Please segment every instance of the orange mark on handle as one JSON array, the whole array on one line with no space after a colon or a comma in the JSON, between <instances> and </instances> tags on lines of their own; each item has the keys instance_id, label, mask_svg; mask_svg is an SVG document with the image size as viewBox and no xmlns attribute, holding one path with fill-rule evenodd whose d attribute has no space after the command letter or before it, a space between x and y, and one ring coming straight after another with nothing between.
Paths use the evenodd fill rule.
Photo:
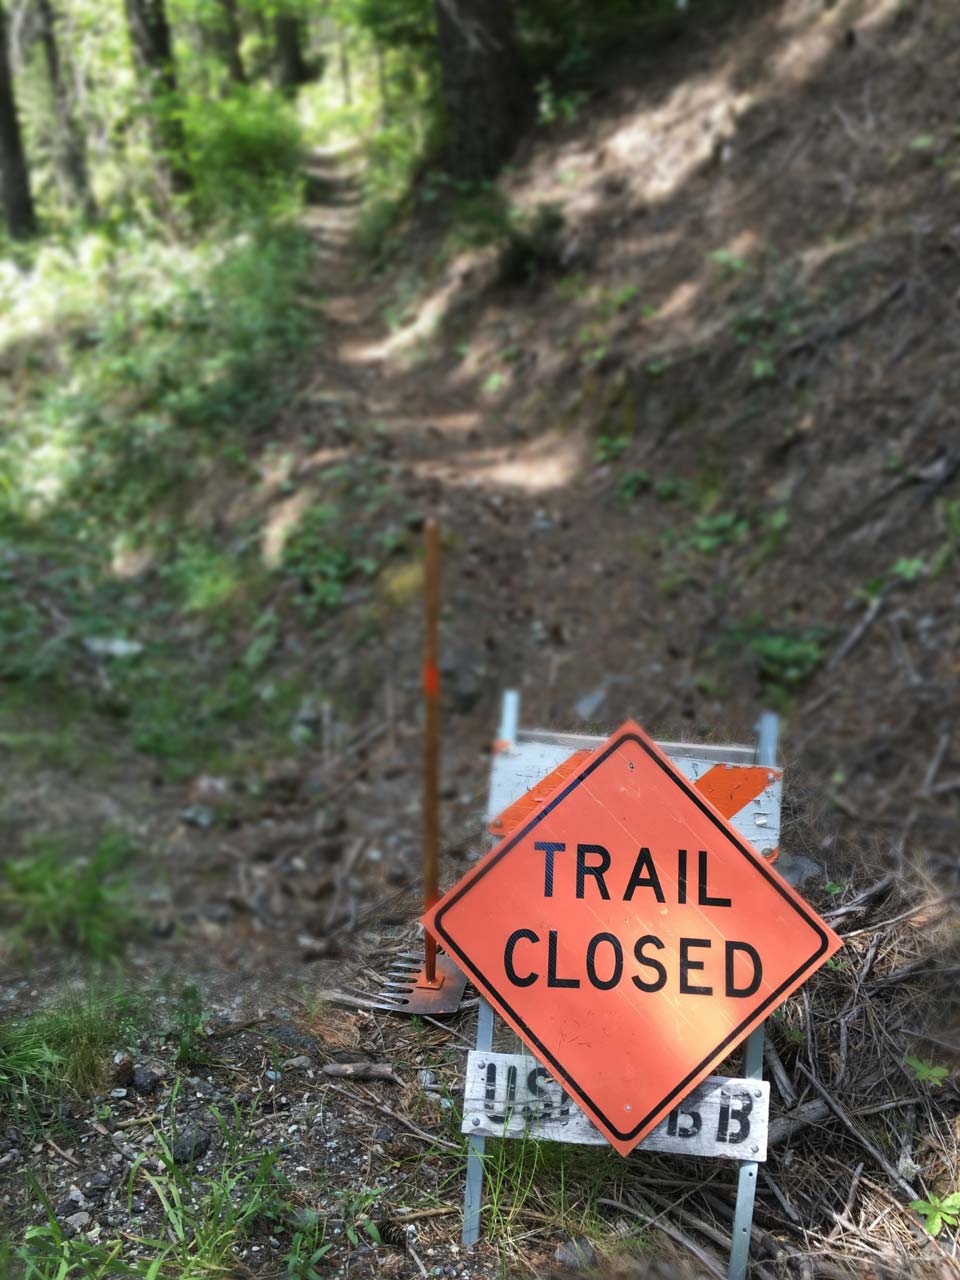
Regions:
<instances>
[{"instance_id":1,"label":"orange mark on handle","mask_svg":"<svg viewBox=\"0 0 960 1280\"><path fill-rule=\"evenodd\" d=\"M439 668L436 663L424 662L422 675L424 696L429 699L435 699L439 697L440 687L440 675Z\"/></svg>"}]
</instances>

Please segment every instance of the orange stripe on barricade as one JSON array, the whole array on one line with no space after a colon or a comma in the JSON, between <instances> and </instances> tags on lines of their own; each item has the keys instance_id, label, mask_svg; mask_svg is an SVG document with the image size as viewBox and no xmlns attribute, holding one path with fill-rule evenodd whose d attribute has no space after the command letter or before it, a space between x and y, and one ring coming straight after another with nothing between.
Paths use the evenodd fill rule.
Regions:
<instances>
[{"instance_id":1,"label":"orange stripe on barricade","mask_svg":"<svg viewBox=\"0 0 960 1280\"><path fill-rule=\"evenodd\" d=\"M706 772L693 786L726 818L730 818L759 796L771 782L770 774L774 774L774 779L781 777L781 771L758 766L733 766L718 764Z\"/></svg>"},{"instance_id":2,"label":"orange stripe on barricade","mask_svg":"<svg viewBox=\"0 0 960 1280\"><path fill-rule=\"evenodd\" d=\"M771 782L771 773L775 781L782 776L782 771L758 766L734 766L719 764L708 770L693 786L726 818L731 818L758 797ZM489 822L488 830L493 836L501 837L520 827L561 783L571 776L590 754L589 749L575 752L543 779ZM775 849L763 856L768 863L776 861L780 849ZM494 753L502 751L512 744L497 740L494 744Z\"/></svg>"},{"instance_id":3,"label":"orange stripe on barricade","mask_svg":"<svg viewBox=\"0 0 960 1280\"><path fill-rule=\"evenodd\" d=\"M544 799L575 771L579 764L590 755L590 750L581 750L575 752L548 775L491 821L488 828L489 832L496 836L501 836L516 828L543 803ZM500 744L495 744L496 751Z\"/></svg>"}]
</instances>

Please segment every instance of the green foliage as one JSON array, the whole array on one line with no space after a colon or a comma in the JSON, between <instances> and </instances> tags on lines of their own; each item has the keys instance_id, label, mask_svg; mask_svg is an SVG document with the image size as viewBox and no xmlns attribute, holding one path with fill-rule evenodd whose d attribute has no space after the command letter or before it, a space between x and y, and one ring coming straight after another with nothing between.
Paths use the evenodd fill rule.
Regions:
<instances>
[{"instance_id":1,"label":"green foliage","mask_svg":"<svg viewBox=\"0 0 960 1280\"><path fill-rule=\"evenodd\" d=\"M511 203L503 191L493 183L470 184L444 179L433 186L435 190L445 189L452 193L450 241L457 247L500 246L500 279L505 284L520 284L535 280L543 274L557 269L560 261L559 237L564 223L562 209L555 203L541 203L529 210L523 210Z\"/></svg>"},{"instance_id":2,"label":"green foliage","mask_svg":"<svg viewBox=\"0 0 960 1280\"><path fill-rule=\"evenodd\" d=\"M748 263L746 259L730 250L723 248L707 253L707 259L720 268L725 275L730 276L742 274L748 269Z\"/></svg>"},{"instance_id":3,"label":"green foliage","mask_svg":"<svg viewBox=\"0 0 960 1280\"><path fill-rule=\"evenodd\" d=\"M326 1221L313 1210L301 1210L296 1219L298 1224L293 1233L290 1248L283 1260L286 1268L285 1274L289 1280L321 1280L321 1273L317 1266L333 1247L331 1242L326 1241Z\"/></svg>"},{"instance_id":4,"label":"green foliage","mask_svg":"<svg viewBox=\"0 0 960 1280\"><path fill-rule=\"evenodd\" d=\"M826 644L831 634L830 629L823 626L798 627L794 626L772 627L759 615L742 624L733 627L716 646L716 653L729 661L740 662L745 656L753 663L766 697L780 703L801 688L817 671L826 657Z\"/></svg>"},{"instance_id":5,"label":"green foliage","mask_svg":"<svg viewBox=\"0 0 960 1280\"><path fill-rule=\"evenodd\" d=\"M299 580L300 588L300 601L308 616L313 617L342 603L348 583L357 576L370 576L376 571L376 562L370 557L356 553L348 533L343 527L336 506L320 504L310 510L286 545L284 552L284 568Z\"/></svg>"},{"instance_id":6,"label":"green foliage","mask_svg":"<svg viewBox=\"0 0 960 1280\"><path fill-rule=\"evenodd\" d=\"M223 217L230 221L242 221L250 217L275 217L297 212L300 200L300 181L298 175L303 147L299 125L292 105L276 93L261 86L235 86L227 98L212 98L207 94L190 94L182 108L188 165L192 178L191 207L204 223Z\"/></svg>"},{"instance_id":7,"label":"green foliage","mask_svg":"<svg viewBox=\"0 0 960 1280\"><path fill-rule=\"evenodd\" d=\"M900 557L892 566L890 571L893 576L908 584L913 583L926 572L926 561L921 557Z\"/></svg>"},{"instance_id":8,"label":"green foliage","mask_svg":"<svg viewBox=\"0 0 960 1280\"><path fill-rule=\"evenodd\" d=\"M223 608L240 588L239 566L218 548L198 541L184 541L179 545L176 555L167 572L181 597L185 611L203 613Z\"/></svg>"},{"instance_id":9,"label":"green foliage","mask_svg":"<svg viewBox=\"0 0 960 1280\"><path fill-rule=\"evenodd\" d=\"M35 1114L38 1105L50 1103L67 1090L87 1096L103 1085L111 1053L142 1029L143 1007L133 994L122 989L93 985L27 1017L8 1019L0 1027L0 1101Z\"/></svg>"},{"instance_id":10,"label":"green foliage","mask_svg":"<svg viewBox=\"0 0 960 1280\"><path fill-rule=\"evenodd\" d=\"M176 1042L175 1061L178 1065L198 1065L208 1060L206 1050L203 1046L206 1036L203 1020L203 1009L201 996L196 984L190 984L183 989L173 1011L173 1024L171 1030L171 1038Z\"/></svg>"},{"instance_id":11,"label":"green foliage","mask_svg":"<svg viewBox=\"0 0 960 1280\"><path fill-rule=\"evenodd\" d=\"M366 1235L375 1245L380 1243L379 1230L370 1216L370 1211L382 1194L382 1188L346 1191L341 1194L344 1231L351 1245L356 1248L360 1245L361 1234Z\"/></svg>"},{"instance_id":12,"label":"green foliage","mask_svg":"<svg viewBox=\"0 0 960 1280\"><path fill-rule=\"evenodd\" d=\"M932 1236L937 1236L945 1225L950 1228L956 1228L960 1220L960 1192L954 1192L942 1198L931 1192L929 1198L910 1201L909 1207L923 1217L925 1230Z\"/></svg>"},{"instance_id":13,"label":"green foliage","mask_svg":"<svg viewBox=\"0 0 960 1280\"><path fill-rule=\"evenodd\" d=\"M81 1237L70 1238L56 1219L51 1205L46 1200L47 1216L46 1224L30 1226L26 1231L24 1245L12 1252L22 1268L13 1274L17 1280L112 1280L116 1277L135 1277L139 1280L158 1280L162 1275L162 1257L144 1265L127 1263L122 1257L123 1241L119 1240L104 1244Z\"/></svg>"},{"instance_id":14,"label":"green foliage","mask_svg":"<svg viewBox=\"0 0 960 1280\"><path fill-rule=\"evenodd\" d=\"M0 902L22 936L44 938L53 943L75 947L100 960L118 952L134 922L127 883L121 874L135 852L129 838L119 831L106 834L88 856L74 854L70 837L43 838L29 855L3 864L7 885Z\"/></svg>"},{"instance_id":15,"label":"green foliage","mask_svg":"<svg viewBox=\"0 0 960 1280\"><path fill-rule=\"evenodd\" d=\"M538 204L532 211L512 215L504 244L500 256L500 275L503 282L509 284L521 284L537 280L541 275L557 270L560 263L560 235L564 222L561 207L552 203Z\"/></svg>"},{"instance_id":16,"label":"green foliage","mask_svg":"<svg viewBox=\"0 0 960 1280\"><path fill-rule=\"evenodd\" d=\"M940 500L936 509L938 520L944 534L944 540L931 559L929 570L931 577L936 578L955 560L960 552L960 499Z\"/></svg>"},{"instance_id":17,"label":"green foliage","mask_svg":"<svg viewBox=\"0 0 960 1280\"><path fill-rule=\"evenodd\" d=\"M807 681L821 665L825 657L825 634L822 628L754 631L748 638L748 645L758 662L761 678L766 684L793 691Z\"/></svg>"},{"instance_id":18,"label":"green foliage","mask_svg":"<svg viewBox=\"0 0 960 1280\"><path fill-rule=\"evenodd\" d=\"M629 446L630 438L622 433L617 435L601 435L596 442L594 453L595 461L601 465L613 462L619 459Z\"/></svg>"},{"instance_id":19,"label":"green foliage","mask_svg":"<svg viewBox=\"0 0 960 1280\"><path fill-rule=\"evenodd\" d=\"M755 569L782 549L789 523L789 511L784 507L778 507L762 517L760 524L759 537L750 562L751 569Z\"/></svg>"},{"instance_id":20,"label":"green foliage","mask_svg":"<svg viewBox=\"0 0 960 1280\"><path fill-rule=\"evenodd\" d=\"M280 1168L277 1153L259 1150L248 1120L236 1112L231 1125L215 1111L223 1152L222 1159L205 1159L203 1171L180 1168L173 1160L170 1144L163 1137L159 1138L160 1173L143 1168L145 1157L140 1157L131 1168L128 1185L131 1196L137 1175L141 1172L161 1206L166 1239L148 1240L144 1243L163 1259L164 1269L181 1280L197 1280L230 1272L236 1267L236 1247L255 1231L267 1228L284 1217L290 1207L285 1197L290 1185Z\"/></svg>"},{"instance_id":21,"label":"green foliage","mask_svg":"<svg viewBox=\"0 0 960 1280\"><path fill-rule=\"evenodd\" d=\"M702 515L696 518L690 531L685 540L686 544L702 554L710 554L725 546L740 542L745 538L749 528L748 521L737 512L728 511Z\"/></svg>"},{"instance_id":22,"label":"green foliage","mask_svg":"<svg viewBox=\"0 0 960 1280\"><path fill-rule=\"evenodd\" d=\"M559 89L551 79L544 77L536 84L537 115L539 122L546 125L561 123L568 124L573 123L589 95L584 91L571 89L566 91Z\"/></svg>"},{"instance_id":23,"label":"green foliage","mask_svg":"<svg viewBox=\"0 0 960 1280\"><path fill-rule=\"evenodd\" d=\"M43 249L28 273L0 263L0 344L16 351L15 378L0 394L0 406L19 427L0 440L0 475L5 475L0 511L31 521L69 501L82 508L88 539L92 520L128 533L212 462L219 439L268 407L278 364L296 348L304 328L304 312L293 302L310 255L305 235L297 230L263 228L231 237L185 245L165 245L132 231L117 243L93 234L69 250ZM71 376L67 383L56 374L63 359L69 360ZM59 348L51 347L47 334L52 325L59 338Z\"/></svg>"},{"instance_id":24,"label":"green foliage","mask_svg":"<svg viewBox=\"0 0 960 1280\"><path fill-rule=\"evenodd\" d=\"M649 492L652 483L649 474L643 470L634 470L626 473L619 478L614 488L614 496L616 501L623 505L629 505L644 493Z\"/></svg>"},{"instance_id":25,"label":"green foliage","mask_svg":"<svg viewBox=\"0 0 960 1280\"><path fill-rule=\"evenodd\" d=\"M904 1064L912 1073L916 1081L920 1083L928 1083L934 1087L940 1088L950 1074L950 1068L942 1065L936 1065L928 1061L919 1059L911 1055L904 1057Z\"/></svg>"}]
</instances>

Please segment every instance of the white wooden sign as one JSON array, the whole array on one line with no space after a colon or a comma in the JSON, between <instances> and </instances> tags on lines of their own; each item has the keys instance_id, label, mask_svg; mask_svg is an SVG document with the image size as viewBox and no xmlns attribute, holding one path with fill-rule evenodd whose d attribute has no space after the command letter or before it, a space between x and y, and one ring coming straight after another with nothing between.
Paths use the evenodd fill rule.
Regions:
<instances>
[{"instance_id":1,"label":"white wooden sign","mask_svg":"<svg viewBox=\"0 0 960 1280\"><path fill-rule=\"evenodd\" d=\"M607 1140L539 1062L529 1054L506 1054L473 1050L469 1053L466 1074L462 1132L477 1137L518 1137L605 1146ZM639 1150L760 1162L766 1159L770 1083L760 1080L710 1076L688 1094L657 1128L639 1143Z\"/></svg>"}]
</instances>

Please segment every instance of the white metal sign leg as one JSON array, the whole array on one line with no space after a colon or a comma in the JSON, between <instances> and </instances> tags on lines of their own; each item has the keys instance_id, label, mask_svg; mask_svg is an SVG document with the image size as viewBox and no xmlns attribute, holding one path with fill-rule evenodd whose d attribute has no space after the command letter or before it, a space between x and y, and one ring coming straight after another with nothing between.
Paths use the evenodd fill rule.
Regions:
<instances>
[{"instance_id":1,"label":"white metal sign leg","mask_svg":"<svg viewBox=\"0 0 960 1280\"><path fill-rule=\"evenodd\" d=\"M468 1148L462 1241L464 1246L474 1245L479 1240L483 1178L483 1159L485 1152L485 1137L471 1135L468 1139ZM492 1048L494 1016L492 1006L481 997L479 1008L476 1048L480 1051L488 1051Z\"/></svg>"},{"instance_id":2,"label":"white metal sign leg","mask_svg":"<svg viewBox=\"0 0 960 1280\"><path fill-rule=\"evenodd\" d=\"M742 1161L739 1168L736 1205L727 1280L742 1280L746 1277L752 1230L758 1171L758 1164L754 1161ZM779 720L775 713L762 713L758 726L757 764L774 768L776 761ZM764 1028L762 1024L752 1032L746 1043L744 1077L759 1079L762 1077L763 1063Z\"/></svg>"}]
</instances>

